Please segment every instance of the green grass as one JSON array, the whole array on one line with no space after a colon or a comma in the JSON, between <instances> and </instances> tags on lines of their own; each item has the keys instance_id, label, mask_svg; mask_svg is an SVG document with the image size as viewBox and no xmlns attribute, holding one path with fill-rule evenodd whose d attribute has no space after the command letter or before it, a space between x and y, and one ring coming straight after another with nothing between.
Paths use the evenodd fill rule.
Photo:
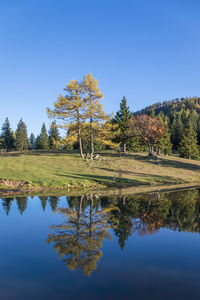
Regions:
<instances>
[{"instance_id":1,"label":"green grass","mask_svg":"<svg viewBox=\"0 0 200 300\"><path fill-rule=\"evenodd\" d=\"M200 180L200 162L191 160L183 159L175 157L166 157L162 156L159 163L154 160L149 160L146 153L129 154L120 156L117 152L109 151L100 153L101 161L89 161L81 160L78 153L72 152L43 152L33 151L25 153L16 152L0 155L0 185L1 189L39 190L42 189L62 189L69 190L76 189L85 190L89 188L116 188L151 186L157 186L192 183L197 184ZM19 186L22 181L23 185Z\"/></svg>"}]
</instances>

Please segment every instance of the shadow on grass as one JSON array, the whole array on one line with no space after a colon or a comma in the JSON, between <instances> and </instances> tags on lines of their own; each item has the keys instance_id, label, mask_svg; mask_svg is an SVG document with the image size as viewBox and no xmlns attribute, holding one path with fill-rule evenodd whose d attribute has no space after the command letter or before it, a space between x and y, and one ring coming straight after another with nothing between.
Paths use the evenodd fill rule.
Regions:
<instances>
[{"instance_id":1,"label":"shadow on grass","mask_svg":"<svg viewBox=\"0 0 200 300\"><path fill-rule=\"evenodd\" d=\"M135 179L121 178L113 176L103 176L99 175L83 174L55 174L53 175L64 177L81 180L86 180L96 182L96 183L104 185L108 187L125 186L123 187L129 186L133 186L146 185L150 184L148 182L144 182L140 180Z\"/></svg>"},{"instance_id":2,"label":"shadow on grass","mask_svg":"<svg viewBox=\"0 0 200 300\"><path fill-rule=\"evenodd\" d=\"M178 160L171 160L169 156L168 158L159 157L159 161L149 158L148 154L147 156L136 154L135 155L134 153L130 155L132 158L139 161L148 162L154 165L158 165L168 167L178 168L183 169L189 170L200 171L200 166L195 164L195 161L193 161L194 163L187 162L183 162Z\"/></svg>"},{"instance_id":3,"label":"shadow on grass","mask_svg":"<svg viewBox=\"0 0 200 300\"><path fill-rule=\"evenodd\" d=\"M126 170L118 169L100 168L97 169L99 169L107 171L112 172L119 174L119 177L124 174L127 175L137 176L145 178L151 178L156 181L164 181L175 182L175 179L173 177L169 176L164 176L152 174L148 174L144 173L130 171Z\"/></svg>"},{"instance_id":4,"label":"shadow on grass","mask_svg":"<svg viewBox=\"0 0 200 300\"><path fill-rule=\"evenodd\" d=\"M189 163L183 162L177 160L163 159L161 157L160 161L160 165L167 167L179 168L182 169L189 170L200 171L200 166L195 164L195 160L194 163L193 165L193 163ZM152 162L155 164L156 164L156 162Z\"/></svg>"},{"instance_id":5,"label":"shadow on grass","mask_svg":"<svg viewBox=\"0 0 200 300\"><path fill-rule=\"evenodd\" d=\"M85 180L92 181L99 184L109 187L129 187L133 186L150 185L153 183L151 182L156 182L166 184L173 184L178 183L172 177L166 176L165 177L157 175L148 177L147 175L145 179L142 178L145 177L141 174L137 174L141 176L141 177L137 179L137 178L132 179L130 178L125 178L120 175L121 176L103 176L99 175L83 174L73 174L69 173L71 174L55 174L53 175L69 178L81 180Z\"/></svg>"}]
</instances>

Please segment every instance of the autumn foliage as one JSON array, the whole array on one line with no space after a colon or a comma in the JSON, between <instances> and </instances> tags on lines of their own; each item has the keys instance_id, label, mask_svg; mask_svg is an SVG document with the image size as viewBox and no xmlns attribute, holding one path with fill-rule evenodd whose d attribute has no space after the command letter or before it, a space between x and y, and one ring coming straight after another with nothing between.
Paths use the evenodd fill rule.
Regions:
<instances>
[{"instance_id":1,"label":"autumn foliage","mask_svg":"<svg viewBox=\"0 0 200 300\"><path fill-rule=\"evenodd\" d=\"M135 125L135 127L142 140L148 144L149 149L149 153L150 155L152 151L151 150L152 145L156 143L162 138L166 131L162 124L162 122L158 119L154 117L151 117L147 115L139 115L134 119Z\"/></svg>"}]
</instances>

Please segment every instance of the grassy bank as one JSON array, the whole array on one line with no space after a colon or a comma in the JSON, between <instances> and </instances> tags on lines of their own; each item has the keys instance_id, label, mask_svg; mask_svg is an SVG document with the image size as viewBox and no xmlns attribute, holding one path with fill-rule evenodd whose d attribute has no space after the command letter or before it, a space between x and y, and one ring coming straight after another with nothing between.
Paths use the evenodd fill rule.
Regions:
<instances>
[{"instance_id":1,"label":"grassy bank","mask_svg":"<svg viewBox=\"0 0 200 300\"><path fill-rule=\"evenodd\" d=\"M19 152L2 154L0 156L0 190L11 190L36 191L48 189L64 189L67 191L77 189L81 190L105 188L130 188L132 187L139 188L165 186L170 186L184 184L192 184L196 185L200 184L200 162L196 161L172 157L161 157L159 162L149 159L146 153L121 155L116 152L104 152L100 154L101 160L95 161L85 161L81 160L78 153L70 152L44 152L32 151L34 152L20 153Z\"/></svg>"}]
</instances>

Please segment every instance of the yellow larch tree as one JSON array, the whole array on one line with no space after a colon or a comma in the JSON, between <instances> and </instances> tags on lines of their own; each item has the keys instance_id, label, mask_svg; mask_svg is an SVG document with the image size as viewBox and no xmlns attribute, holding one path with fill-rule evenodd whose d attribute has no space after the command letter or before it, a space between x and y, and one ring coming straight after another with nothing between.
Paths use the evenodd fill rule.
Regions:
<instances>
[{"instance_id":1,"label":"yellow larch tree","mask_svg":"<svg viewBox=\"0 0 200 300\"><path fill-rule=\"evenodd\" d=\"M71 80L64 90L68 93L64 96L60 94L57 100L54 104L54 109L47 108L47 112L49 116L50 117L62 120L63 122L62 126L60 127L65 127L69 125L69 124L73 122L76 130L76 134L78 139L80 152L80 157L84 158L82 146L81 128L81 124L82 122L86 117L85 111L86 105L86 100L84 97L83 85L79 83L79 82L75 80Z\"/></svg>"},{"instance_id":2,"label":"yellow larch tree","mask_svg":"<svg viewBox=\"0 0 200 300\"><path fill-rule=\"evenodd\" d=\"M102 100L104 96L101 92L99 87L98 86L98 81L93 77L91 73L88 73L84 78L82 82L82 87L85 93L84 99L85 98L87 104L86 109L86 117L89 122L90 132L90 158L93 159L94 155L94 136L96 124L102 121L104 121L108 119L108 117L104 111L103 110L103 106L101 102L100 104L100 100Z\"/></svg>"}]
</instances>

